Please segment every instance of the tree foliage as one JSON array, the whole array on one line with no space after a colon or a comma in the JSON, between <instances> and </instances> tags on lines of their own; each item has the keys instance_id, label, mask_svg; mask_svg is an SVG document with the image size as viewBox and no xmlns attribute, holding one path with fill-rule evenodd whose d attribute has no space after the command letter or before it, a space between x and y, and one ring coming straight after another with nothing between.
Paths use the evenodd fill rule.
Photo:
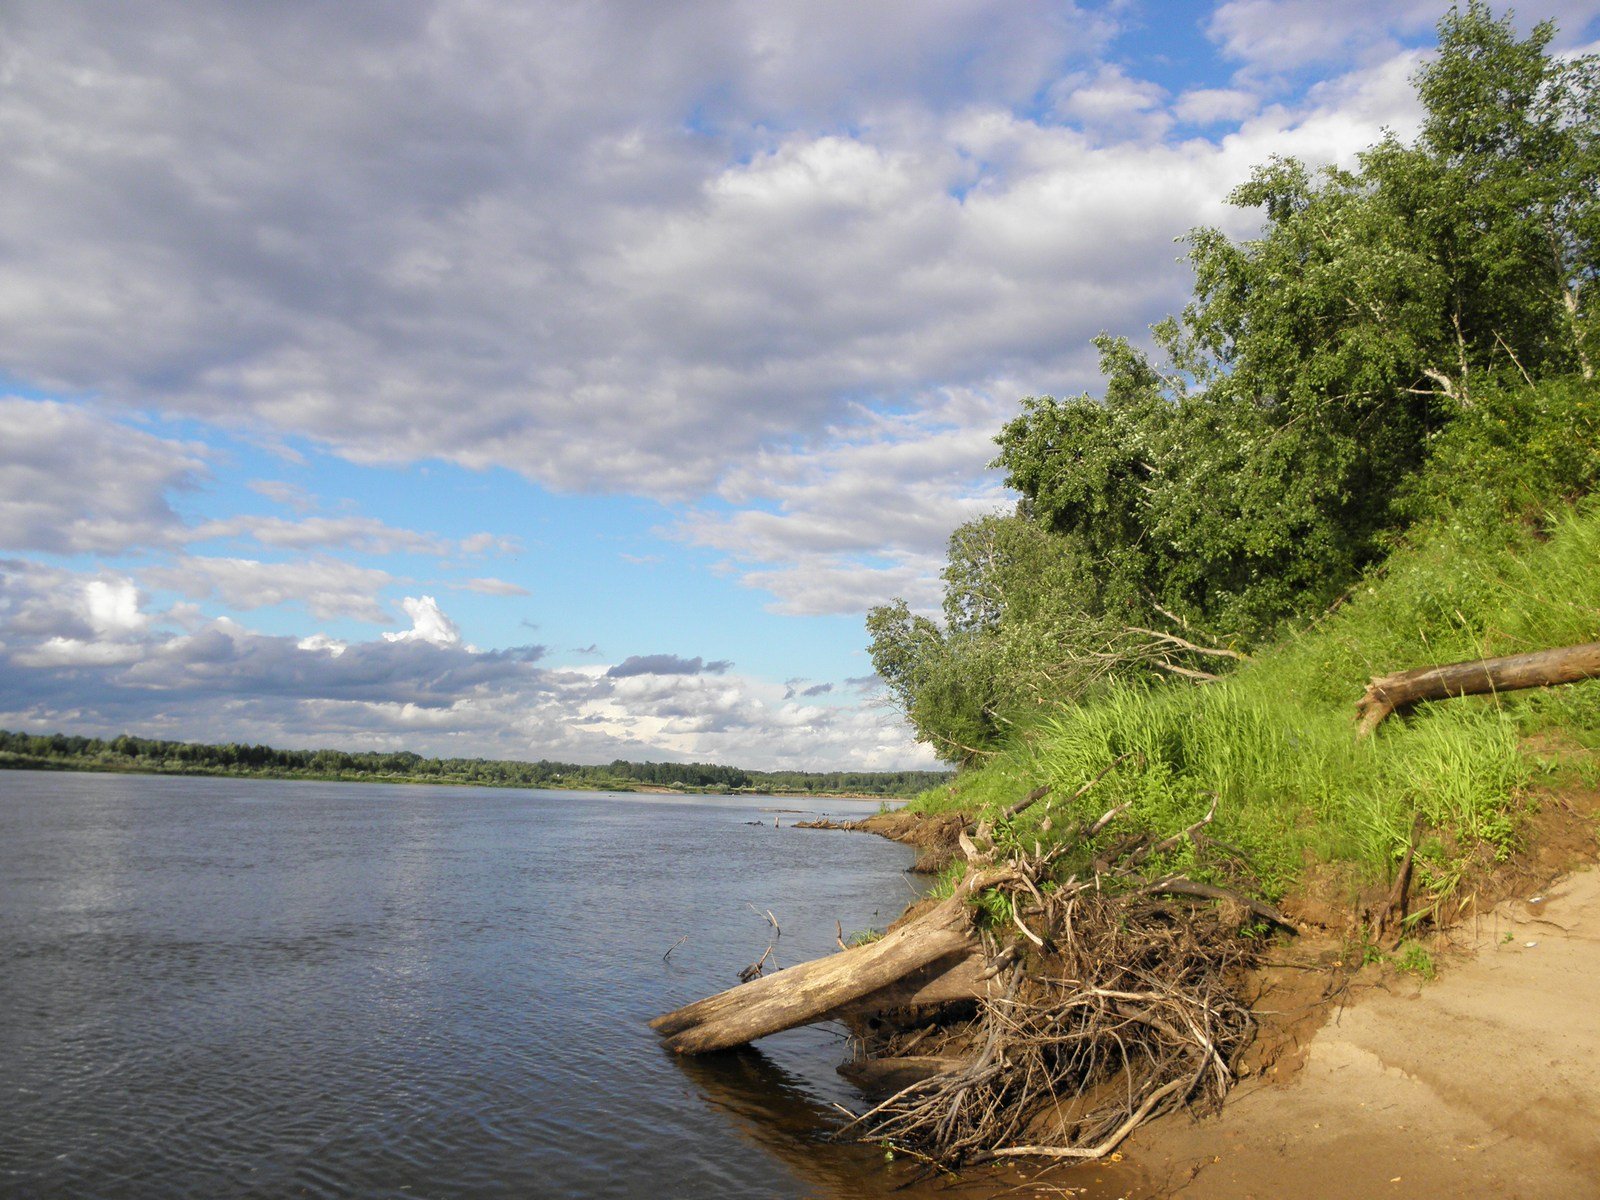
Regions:
<instances>
[{"instance_id":1,"label":"tree foliage","mask_svg":"<svg viewBox=\"0 0 1600 1200\"><path fill-rule=\"evenodd\" d=\"M1028 694L1071 698L1098 675L1085 664L1113 662L1121 672L1194 670L1204 648L1257 640L1324 609L1387 551L1408 520L1440 511L1429 496L1461 495L1452 473L1471 469L1477 446L1503 445L1508 428L1545 445L1545 470L1514 470L1523 499L1592 486L1593 427L1572 453L1560 444L1559 414L1593 414L1593 362L1600 348L1595 292L1600 253L1600 59L1552 56L1550 23L1519 39L1511 23L1477 1L1451 10L1439 24L1439 52L1413 79L1427 115L1414 143L1388 135L1345 170L1276 157L1256 169L1229 201L1261 212L1260 235L1240 243L1206 227L1187 236L1195 293L1181 315L1153 329L1153 354L1116 335L1098 338L1104 395L1029 398L999 433L997 465L1021 497L1017 514L969 524L952 537L943 627L898 605L870 617L874 660L923 737L955 759L984 748ZM1191 656L1161 661L1151 647L1184 645ZM1023 525L1044 536L1028 551Z\"/></svg>"}]
</instances>

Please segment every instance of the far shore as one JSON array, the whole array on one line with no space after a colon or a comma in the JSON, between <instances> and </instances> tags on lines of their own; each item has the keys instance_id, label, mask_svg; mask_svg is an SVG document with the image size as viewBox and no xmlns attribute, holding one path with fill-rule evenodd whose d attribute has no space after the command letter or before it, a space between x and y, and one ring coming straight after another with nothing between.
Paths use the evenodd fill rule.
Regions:
<instances>
[{"instance_id":1,"label":"far shore","mask_svg":"<svg viewBox=\"0 0 1600 1200\"><path fill-rule=\"evenodd\" d=\"M627 780L603 783L551 781L534 784L423 775L290 771L270 769L224 769L202 766L147 766L75 762L0 752L0 769L88 773L203 777L286 781L302 781L402 785L423 785L479 788L693 796L704 795L759 798L776 797L788 799L881 801L894 805L906 803L910 796L859 792L814 792L774 788L746 789L656 785Z\"/></svg>"}]
</instances>

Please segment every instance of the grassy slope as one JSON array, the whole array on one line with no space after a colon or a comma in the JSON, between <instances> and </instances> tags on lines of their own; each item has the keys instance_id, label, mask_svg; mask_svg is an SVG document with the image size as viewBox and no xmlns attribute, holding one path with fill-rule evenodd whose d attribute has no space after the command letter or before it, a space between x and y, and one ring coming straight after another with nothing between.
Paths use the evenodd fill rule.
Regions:
<instances>
[{"instance_id":1,"label":"grassy slope","mask_svg":"<svg viewBox=\"0 0 1600 1200\"><path fill-rule=\"evenodd\" d=\"M1211 686L1116 687L1093 702L1046 715L985 766L917 799L918 809L997 810L1042 782L1067 797L1120 754L1135 753L1065 813L1059 803L1050 817L1053 832L1127 801L1132 808L1101 840L1140 826L1171 833L1204 814L1214 795L1219 803L1211 832L1247 852L1265 895L1288 891L1309 862L1343 864L1354 885L1387 877L1409 839L1415 813L1428 828L1417 857L1423 887L1446 893L1471 859L1514 851L1525 786L1537 772L1552 767L1526 750L1527 734L1556 726L1569 739L1600 746L1600 680L1546 692L1426 704L1411 718L1393 718L1364 744L1353 741L1354 704L1370 676L1406 668L1600 639L1600 502L1555 515L1539 534L1506 525L1492 532L1436 524L1423 544L1399 550L1334 613ZM1044 806L1035 805L1008 832L1028 845L1052 835L1039 829ZM1171 864L1205 876L1186 844Z\"/></svg>"}]
</instances>

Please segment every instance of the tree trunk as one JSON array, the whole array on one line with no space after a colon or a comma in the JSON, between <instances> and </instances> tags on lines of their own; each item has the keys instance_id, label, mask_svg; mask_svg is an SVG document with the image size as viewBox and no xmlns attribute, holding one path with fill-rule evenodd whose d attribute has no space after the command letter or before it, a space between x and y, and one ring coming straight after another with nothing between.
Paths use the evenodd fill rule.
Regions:
<instances>
[{"instance_id":1,"label":"tree trunk","mask_svg":"<svg viewBox=\"0 0 1600 1200\"><path fill-rule=\"evenodd\" d=\"M1393 712L1420 701L1516 690L1567 683L1600 677L1600 642L1516 655L1410 670L1373 678L1361 700L1357 704L1357 738L1365 737Z\"/></svg>"},{"instance_id":2,"label":"tree trunk","mask_svg":"<svg viewBox=\"0 0 1600 1200\"><path fill-rule=\"evenodd\" d=\"M945 1004L978 999L986 994L985 980L986 968L985 958L970 938L962 950L909 973L893 983L825 1014L827 1018L868 1017L892 1010Z\"/></svg>"},{"instance_id":3,"label":"tree trunk","mask_svg":"<svg viewBox=\"0 0 1600 1200\"><path fill-rule=\"evenodd\" d=\"M889 988L882 1003L870 1007L887 1008L929 1002L951 983L959 986L972 970L960 964L976 950L965 905L968 890L964 888L926 914L874 941L745 983L656 1018L651 1024L677 1053L696 1054L734 1047L772 1033L824 1019L847 1007L866 1008L862 1002ZM913 975L947 958L954 961L929 974Z\"/></svg>"}]
</instances>

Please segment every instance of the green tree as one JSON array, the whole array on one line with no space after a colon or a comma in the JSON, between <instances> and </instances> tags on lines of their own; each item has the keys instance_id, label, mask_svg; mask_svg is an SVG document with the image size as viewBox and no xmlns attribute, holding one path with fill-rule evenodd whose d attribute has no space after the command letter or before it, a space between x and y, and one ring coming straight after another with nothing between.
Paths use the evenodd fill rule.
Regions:
<instances>
[{"instance_id":1,"label":"green tree","mask_svg":"<svg viewBox=\"0 0 1600 1200\"><path fill-rule=\"evenodd\" d=\"M1114 335L1097 338L1105 392L1072 398L1030 397L999 433L996 463L1021 498L1016 516L987 518L960 528L951 540L942 626L896 602L869 615L874 663L922 738L955 760L986 748L1031 700L1078 697L1104 673L1196 672L1218 644L1253 640L1322 610L1389 549L1407 521L1463 499L1470 486L1445 477L1493 460L1517 504L1594 485L1597 234L1600 229L1600 59L1552 57L1548 22L1521 39L1509 21L1476 2L1452 9L1439 24L1439 52L1414 78L1427 115L1413 144L1388 135L1347 171L1277 157L1258 167L1229 200L1262 213L1260 235L1238 243L1212 228L1188 235L1195 295L1181 315L1154 328L1155 356ZM1579 441L1562 440L1564 419Z\"/></svg>"},{"instance_id":2,"label":"green tree","mask_svg":"<svg viewBox=\"0 0 1600 1200\"><path fill-rule=\"evenodd\" d=\"M1104 398L1030 399L1000 434L998 463L1041 525L1067 538L1107 583L1101 611L1144 623L1163 609L1215 632L1260 636L1284 620L1317 611L1383 552L1405 516L1397 503L1442 430L1471 407L1480 390L1590 371L1600 168L1600 84L1594 57L1559 61L1548 54L1548 23L1520 41L1509 22L1476 3L1450 12L1440 25L1440 53L1415 78L1428 114L1414 146L1389 137L1360 157L1359 169L1313 171L1293 159L1272 159L1229 197L1264 214L1261 236L1239 244L1210 228L1189 235L1196 295L1179 320L1157 328L1160 368L1120 338L1101 338Z\"/></svg>"}]
</instances>

